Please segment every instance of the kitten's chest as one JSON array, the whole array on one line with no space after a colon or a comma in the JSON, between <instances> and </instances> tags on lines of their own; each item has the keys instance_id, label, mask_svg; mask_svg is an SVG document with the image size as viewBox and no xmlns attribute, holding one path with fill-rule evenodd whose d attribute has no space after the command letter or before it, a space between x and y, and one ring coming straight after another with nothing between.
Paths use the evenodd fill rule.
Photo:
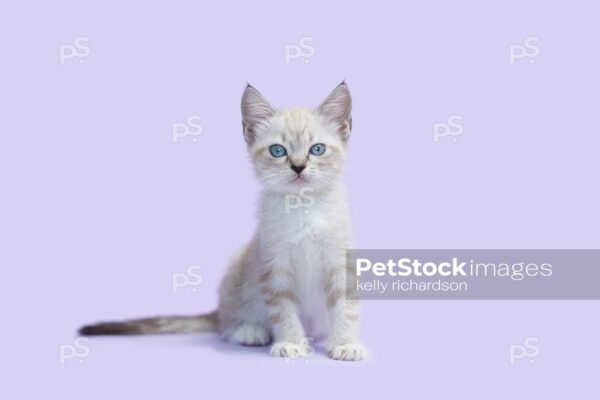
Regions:
<instances>
[{"instance_id":1,"label":"kitten's chest","mask_svg":"<svg viewBox=\"0 0 600 400\"><path fill-rule=\"evenodd\" d=\"M269 224L263 232L266 236L283 243L296 244L303 242L308 246L312 245L311 241L327 240L327 238L340 237L349 230L348 226L349 224L348 217L344 209L337 209L333 206L329 204L316 204L311 207L306 207L291 209L283 209L269 215Z\"/></svg>"},{"instance_id":2,"label":"kitten's chest","mask_svg":"<svg viewBox=\"0 0 600 400\"><path fill-rule=\"evenodd\" d=\"M312 246L312 241L321 236L326 235L331 228L326 222L324 215L317 210L310 210L295 210L292 212L281 215L279 219L277 232L281 239L289 243L298 243L302 242L308 247Z\"/></svg>"},{"instance_id":3,"label":"kitten's chest","mask_svg":"<svg viewBox=\"0 0 600 400\"><path fill-rule=\"evenodd\" d=\"M259 240L264 259L275 263L278 267L289 268L294 280L294 290L299 301L300 315L307 331L315 337L328 328L325 287L332 268L343 267L345 263L345 251L349 246L350 227L346 203L339 197L324 199L317 199L308 206L294 207L284 207L285 202L275 199L269 199L263 204L259 232Z\"/></svg>"},{"instance_id":4,"label":"kitten's chest","mask_svg":"<svg viewBox=\"0 0 600 400\"><path fill-rule=\"evenodd\" d=\"M327 317L325 287L325 279L328 267L325 262L327 255L323 253L323 249L318 242L307 238L290 248L290 267L293 272L294 282L294 288L299 302L300 316L307 333L312 336L318 336L326 331L327 321Z\"/></svg>"},{"instance_id":5,"label":"kitten's chest","mask_svg":"<svg viewBox=\"0 0 600 400\"><path fill-rule=\"evenodd\" d=\"M342 191L335 190L326 194L314 195L308 199L301 199L297 196L292 195L270 196L263 200L260 217L261 223L261 234L266 240L283 243L296 243L306 240L320 240L328 237L345 235L349 230L349 220L347 208Z\"/></svg>"},{"instance_id":6,"label":"kitten's chest","mask_svg":"<svg viewBox=\"0 0 600 400\"><path fill-rule=\"evenodd\" d=\"M310 306L322 291L323 285L323 278L330 249L324 244L328 231L327 226L322 226L321 222L309 216L296 217L291 215L286 221L283 234L280 238L282 257L289 260L289 266L295 281L295 286L300 298L305 300L306 305Z\"/></svg>"}]
</instances>

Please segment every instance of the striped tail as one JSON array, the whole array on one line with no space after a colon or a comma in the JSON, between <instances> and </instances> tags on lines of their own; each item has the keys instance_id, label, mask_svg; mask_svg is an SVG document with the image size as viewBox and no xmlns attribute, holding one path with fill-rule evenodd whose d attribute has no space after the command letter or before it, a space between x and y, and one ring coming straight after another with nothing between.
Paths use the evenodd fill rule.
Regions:
<instances>
[{"instance_id":1,"label":"striped tail","mask_svg":"<svg viewBox=\"0 0 600 400\"><path fill-rule=\"evenodd\" d=\"M132 335L155 334L198 333L218 330L218 313L215 311L211 313L194 316L167 316L151 318L147 318L113 322L103 322L84 326L79 329L79 334L84 336L99 335Z\"/></svg>"}]
</instances>

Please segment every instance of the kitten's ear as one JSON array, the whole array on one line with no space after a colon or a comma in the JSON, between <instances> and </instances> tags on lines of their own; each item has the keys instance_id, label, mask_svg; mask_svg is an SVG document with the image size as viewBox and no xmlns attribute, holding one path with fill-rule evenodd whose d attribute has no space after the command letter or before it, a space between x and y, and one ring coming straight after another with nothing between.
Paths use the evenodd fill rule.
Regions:
<instances>
[{"instance_id":1,"label":"kitten's ear","mask_svg":"<svg viewBox=\"0 0 600 400\"><path fill-rule=\"evenodd\" d=\"M257 125L265 123L270 117L274 115L275 110L257 89L248 84L243 94L241 105L243 130L244 132L244 137L247 143L252 143L255 138L255 130Z\"/></svg>"},{"instance_id":2,"label":"kitten's ear","mask_svg":"<svg viewBox=\"0 0 600 400\"><path fill-rule=\"evenodd\" d=\"M351 110L352 106L352 100L348 86L345 82L341 82L321 104L317 109L318 113L335 123L338 127L338 131L343 140L347 140L350 135L352 124Z\"/></svg>"}]
</instances>

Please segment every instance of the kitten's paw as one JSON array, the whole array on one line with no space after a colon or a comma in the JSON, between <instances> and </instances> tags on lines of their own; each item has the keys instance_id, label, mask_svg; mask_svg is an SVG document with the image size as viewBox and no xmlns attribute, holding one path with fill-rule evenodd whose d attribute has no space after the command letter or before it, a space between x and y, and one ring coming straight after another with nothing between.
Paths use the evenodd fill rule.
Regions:
<instances>
[{"instance_id":1,"label":"kitten's paw","mask_svg":"<svg viewBox=\"0 0 600 400\"><path fill-rule=\"evenodd\" d=\"M368 358L368 351L365 346L359 343L347 343L349 344L335 345L330 348L328 352L329 357L336 360L351 361L359 361Z\"/></svg>"},{"instance_id":2,"label":"kitten's paw","mask_svg":"<svg viewBox=\"0 0 600 400\"><path fill-rule=\"evenodd\" d=\"M291 342L277 342L272 345L270 352L271 356L282 357L288 357L292 358L305 357L310 357L311 353L307 347L302 345Z\"/></svg>"},{"instance_id":3,"label":"kitten's paw","mask_svg":"<svg viewBox=\"0 0 600 400\"><path fill-rule=\"evenodd\" d=\"M268 330L261 326L250 324L245 324L236 328L230 336L229 339L232 342L239 344L250 346L262 346L268 344L270 340L270 336Z\"/></svg>"}]
</instances>

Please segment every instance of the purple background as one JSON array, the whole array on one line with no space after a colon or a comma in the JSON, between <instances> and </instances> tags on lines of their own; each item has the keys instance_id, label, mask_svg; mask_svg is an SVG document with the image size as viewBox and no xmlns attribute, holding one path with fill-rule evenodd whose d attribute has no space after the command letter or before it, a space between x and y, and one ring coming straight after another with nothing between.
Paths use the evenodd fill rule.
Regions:
<instances>
[{"instance_id":1,"label":"purple background","mask_svg":"<svg viewBox=\"0 0 600 400\"><path fill-rule=\"evenodd\" d=\"M372 301L363 303L362 336L372 355L365 363L336 363L319 354L306 363L267 357L268 348L250 349L223 344L213 335L195 337L93 338L83 365L75 359L59 364L59 345L72 343L78 325L99 320L169 313L194 313L211 310L216 305L216 289L230 255L253 233L258 186L252 175L241 134L239 99L247 80L278 106L316 105L344 78L354 95L354 129L345 179L350 196L356 248L598 248L600 227L598 96L599 90L598 5L573 0L560 6L539 2L425 2L402 6L373 1L357 6L344 2L302 1L293 4L221 1L217 6L174 1L161 6L146 3L21 2L0 7L2 61L0 171L2 178L2 335L4 376L1 397L81 399L132 398L197 398L253 395L291 399L322 398L372 398L390 395L400 398L598 398L598 303L546 301ZM433 144L431 126L455 114L463 117L464 133L455 144L449 137ZM203 267L203 284L196 290L171 291L171 276L191 265ZM509 365L509 344L521 344L529 336L539 337L540 355L533 364L525 360ZM172 143L171 128L191 115L202 115L203 132L195 143L188 138ZM87 36L91 53L82 64L73 59L59 65L59 46ZM531 64L525 59L509 64L509 46L537 36L541 53ZM313 36L316 53L306 64L301 58L284 63L285 45Z\"/></svg>"}]
</instances>

